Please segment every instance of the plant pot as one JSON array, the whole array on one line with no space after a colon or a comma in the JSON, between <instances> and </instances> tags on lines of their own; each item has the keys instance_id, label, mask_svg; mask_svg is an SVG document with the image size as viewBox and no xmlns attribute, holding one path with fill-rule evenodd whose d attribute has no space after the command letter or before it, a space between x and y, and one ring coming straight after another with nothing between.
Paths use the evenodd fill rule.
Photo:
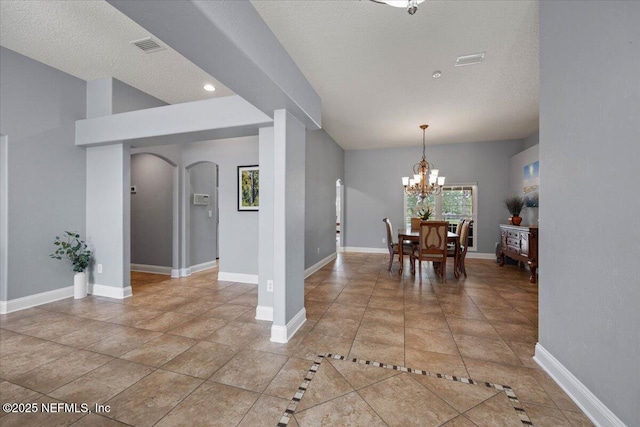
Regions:
<instances>
[{"instance_id":1,"label":"plant pot","mask_svg":"<svg viewBox=\"0 0 640 427\"><path fill-rule=\"evenodd\" d=\"M522 221L522 217L518 216L513 216L511 219L513 223L513 225L519 226L520 225Z\"/></svg>"},{"instance_id":2,"label":"plant pot","mask_svg":"<svg viewBox=\"0 0 640 427\"><path fill-rule=\"evenodd\" d=\"M87 297L87 277L85 272L79 272L74 275L74 299L79 299Z\"/></svg>"},{"instance_id":3,"label":"plant pot","mask_svg":"<svg viewBox=\"0 0 640 427\"><path fill-rule=\"evenodd\" d=\"M412 217L411 220L411 227L412 231L419 231L420 227L420 222L423 220L420 218L416 218Z\"/></svg>"}]
</instances>

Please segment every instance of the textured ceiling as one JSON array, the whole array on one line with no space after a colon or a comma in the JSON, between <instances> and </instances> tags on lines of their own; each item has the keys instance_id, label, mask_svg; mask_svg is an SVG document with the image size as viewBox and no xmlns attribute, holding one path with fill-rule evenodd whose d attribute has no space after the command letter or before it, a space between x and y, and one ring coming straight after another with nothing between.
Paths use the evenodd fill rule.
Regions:
<instances>
[{"instance_id":1,"label":"textured ceiling","mask_svg":"<svg viewBox=\"0 0 640 427\"><path fill-rule=\"evenodd\" d=\"M150 36L150 33L104 1L22 1L0 0L0 44L5 47L84 80L90 80L111 76L171 104L234 94L216 80L159 40L168 49L148 54L143 52L128 42ZM206 83L212 83L216 88L215 92L205 92L202 87Z\"/></svg>"},{"instance_id":2,"label":"textured ceiling","mask_svg":"<svg viewBox=\"0 0 640 427\"><path fill-rule=\"evenodd\" d=\"M427 140L429 144L515 139L527 137L538 129L539 74L538 53L538 1L425 1L413 17L402 9L365 1L284 1L252 0L253 4L322 98L323 110L323 127L344 149L359 149L421 145L420 123L428 123ZM454 67L457 56L486 52L485 60L479 65ZM431 76L436 69L442 71L442 77L434 80Z\"/></svg>"}]
</instances>

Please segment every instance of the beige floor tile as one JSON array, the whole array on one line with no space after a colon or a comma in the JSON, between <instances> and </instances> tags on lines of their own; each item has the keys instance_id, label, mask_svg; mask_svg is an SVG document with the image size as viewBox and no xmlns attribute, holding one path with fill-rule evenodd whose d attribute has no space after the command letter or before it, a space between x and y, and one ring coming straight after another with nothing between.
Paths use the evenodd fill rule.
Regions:
<instances>
[{"instance_id":1,"label":"beige floor tile","mask_svg":"<svg viewBox=\"0 0 640 427\"><path fill-rule=\"evenodd\" d=\"M391 346L383 344L373 343L362 341L354 341L349 354L347 357L367 360L396 365L403 366L405 365L405 351L403 346Z\"/></svg>"},{"instance_id":2,"label":"beige floor tile","mask_svg":"<svg viewBox=\"0 0 640 427\"><path fill-rule=\"evenodd\" d=\"M322 363L331 363L334 367L347 381L355 390L368 386L379 381L399 374L399 371L390 369L382 368L355 362L332 359L327 359Z\"/></svg>"},{"instance_id":3,"label":"beige floor tile","mask_svg":"<svg viewBox=\"0 0 640 427\"><path fill-rule=\"evenodd\" d=\"M443 427L478 427L477 425L472 422L467 418L463 415L461 415L455 418L454 418L441 426Z\"/></svg>"},{"instance_id":4,"label":"beige floor tile","mask_svg":"<svg viewBox=\"0 0 640 427\"><path fill-rule=\"evenodd\" d=\"M235 319L250 310L254 310L254 308L243 305L239 305L227 303L216 307L209 311L204 313L203 316L210 317L227 320L231 320Z\"/></svg>"},{"instance_id":5,"label":"beige floor tile","mask_svg":"<svg viewBox=\"0 0 640 427\"><path fill-rule=\"evenodd\" d=\"M356 393L352 392L335 400L332 400L303 411L296 412L295 416L295 420L300 427L315 426L334 426L357 427L359 426L384 427L388 426L371 407Z\"/></svg>"},{"instance_id":6,"label":"beige floor tile","mask_svg":"<svg viewBox=\"0 0 640 427\"><path fill-rule=\"evenodd\" d=\"M228 321L221 319L205 317L199 317L189 321L180 325L173 329L169 330L168 334L178 335L190 338L199 339L203 339L209 337L217 330L226 325Z\"/></svg>"},{"instance_id":7,"label":"beige floor tile","mask_svg":"<svg viewBox=\"0 0 640 427\"><path fill-rule=\"evenodd\" d=\"M263 393L285 399L291 399L297 391L299 386L304 379L313 363L308 360L291 357L284 365L264 391Z\"/></svg>"},{"instance_id":8,"label":"beige floor tile","mask_svg":"<svg viewBox=\"0 0 640 427\"><path fill-rule=\"evenodd\" d=\"M138 328L148 330L163 332L167 332L167 331L194 319L194 317L187 314L176 312L166 312L158 316L150 319L145 319L138 322L133 322L132 326Z\"/></svg>"},{"instance_id":9,"label":"beige floor tile","mask_svg":"<svg viewBox=\"0 0 640 427\"><path fill-rule=\"evenodd\" d=\"M367 319L362 321L356 335L355 340L360 341L364 341L394 346L403 346L405 343L405 336L403 333L403 325L389 322L382 320L371 320Z\"/></svg>"},{"instance_id":10,"label":"beige floor tile","mask_svg":"<svg viewBox=\"0 0 640 427\"><path fill-rule=\"evenodd\" d=\"M522 364L520 360L506 343L500 339L493 339L489 338L464 335L453 335L463 359L464 358L472 358L508 364L518 365Z\"/></svg>"},{"instance_id":11,"label":"beige floor tile","mask_svg":"<svg viewBox=\"0 0 640 427\"><path fill-rule=\"evenodd\" d=\"M261 334L268 334L269 329L268 326L257 324L253 324L235 321L231 321L226 325L218 329L210 336L206 340L219 343L230 346L236 349L242 348L253 342L256 337Z\"/></svg>"},{"instance_id":12,"label":"beige floor tile","mask_svg":"<svg viewBox=\"0 0 640 427\"><path fill-rule=\"evenodd\" d=\"M26 372L13 380L17 384L30 389L43 393L48 393L69 382L111 361L113 357L97 353L81 350L77 350L67 355Z\"/></svg>"},{"instance_id":13,"label":"beige floor tile","mask_svg":"<svg viewBox=\"0 0 640 427\"><path fill-rule=\"evenodd\" d=\"M6 381L0 381L0 395L1 403L22 403L33 402L43 395L37 392ZM8 413L4 411L0 411L0 418L7 415Z\"/></svg>"},{"instance_id":14,"label":"beige floor tile","mask_svg":"<svg viewBox=\"0 0 640 427\"><path fill-rule=\"evenodd\" d=\"M405 330L405 339L406 347L426 351L448 354L459 356L460 353L451 333L447 332L416 329L406 327Z\"/></svg>"},{"instance_id":15,"label":"beige floor tile","mask_svg":"<svg viewBox=\"0 0 640 427\"><path fill-rule=\"evenodd\" d=\"M23 335L18 335L5 339L0 346L0 378L10 380L14 379L28 371L45 364L76 351L73 347L66 346L32 337L28 337Z\"/></svg>"},{"instance_id":16,"label":"beige floor tile","mask_svg":"<svg viewBox=\"0 0 640 427\"><path fill-rule=\"evenodd\" d=\"M55 342L80 348L85 348L93 344L119 332L125 329L126 327L101 321L87 320L84 323L82 328L77 329L54 340Z\"/></svg>"},{"instance_id":17,"label":"beige floor tile","mask_svg":"<svg viewBox=\"0 0 640 427\"><path fill-rule=\"evenodd\" d=\"M473 422L479 426L488 427L507 427L505 426L521 427L522 423L518 415L509 401L505 393L501 392L483 403L475 407L464 414L468 418Z\"/></svg>"},{"instance_id":18,"label":"beige floor tile","mask_svg":"<svg viewBox=\"0 0 640 427\"><path fill-rule=\"evenodd\" d=\"M118 359L114 359L108 363L53 391L48 395L66 402L87 402L103 404L116 395L137 382L154 371L154 369L150 367Z\"/></svg>"},{"instance_id":19,"label":"beige floor tile","mask_svg":"<svg viewBox=\"0 0 640 427\"><path fill-rule=\"evenodd\" d=\"M235 352L232 348L218 343L214 343L205 341L201 341L181 354L177 356L161 367L163 369L204 379L208 378L234 356Z\"/></svg>"},{"instance_id":20,"label":"beige floor tile","mask_svg":"<svg viewBox=\"0 0 640 427\"><path fill-rule=\"evenodd\" d=\"M290 399L282 399L264 394L254 403L254 404L238 425L238 427L272 427L278 424L282 416L290 401Z\"/></svg>"},{"instance_id":21,"label":"beige floor tile","mask_svg":"<svg viewBox=\"0 0 640 427\"><path fill-rule=\"evenodd\" d=\"M164 312L160 310L154 304L154 308L150 308L145 306L137 306L133 309L127 312L117 316L111 318L107 320L107 322L119 324L127 326L133 326L134 323L138 323L145 320L151 319L160 315Z\"/></svg>"},{"instance_id":22,"label":"beige floor tile","mask_svg":"<svg viewBox=\"0 0 640 427\"><path fill-rule=\"evenodd\" d=\"M524 403L523 406L526 412L534 426L543 427L572 427L572 425L561 410L545 406Z\"/></svg>"},{"instance_id":23,"label":"beige floor tile","mask_svg":"<svg viewBox=\"0 0 640 427\"><path fill-rule=\"evenodd\" d=\"M581 413L563 410L562 411L565 416L570 422L573 427L593 427L594 425L588 417Z\"/></svg>"},{"instance_id":24,"label":"beige floor tile","mask_svg":"<svg viewBox=\"0 0 640 427\"><path fill-rule=\"evenodd\" d=\"M320 366L298 406L297 411L301 411L337 398L353 391L353 388L333 366L333 364L323 361Z\"/></svg>"},{"instance_id":25,"label":"beige floor tile","mask_svg":"<svg viewBox=\"0 0 640 427\"><path fill-rule=\"evenodd\" d=\"M360 321L362 318L365 311L366 307L355 305L351 305L337 302L336 300L325 312L322 318L345 319L350 319L356 321Z\"/></svg>"},{"instance_id":26,"label":"beige floor tile","mask_svg":"<svg viewBox=\"0 0 640 427\"><path fill-rule=\"evenodd\" d=\"M60 427L72 425L76 421L86 415L81 412L64 412L64 407L59 405L64 403L46 396L44 396L30 403L36 403L38 408L38 413L11 413L1 418L0 421L3 427ZM47 405L49 412L43 411L43 405ZM58 410L57 413L52 411Z\"/></svg>"},{"instance_id":27,"label":"beige floor tile","mask_svg":"<svg viewBox=\"0 0 640 427\"><path fill-rule=\"evenodd\" d=\"M449 326L443 314L430 314L411 312L405 312L405 323L406 327L417 329L432 330L439 331L450 332Z\"/></svg>"},{"instance_id":28,"label":"beige floor tile","mask_svg":"<svg viewBox=\"0 0 640 427\"><path fill-rule=\"evenodd\" d=\"M425 386L454 408L460 412L464 412L492 397L499 393L499 390L481 385L472 385L446 379L430 377L429 376L415 375L413 378Z\"/></svg>"},{"instance_id":29,"label":"beige floor tile","mask_svg":"<svg viewBox=\"0 0 640 427\"><path fill-rule=\"evenodd\" d=\"M146 365L158 367L161 366L195 345L197 341L189 338L166 334L164 334L122 355L121 358Z\"/></svg>"},{"instance_id":30,"label":"beige floor tile","mask_svg":"<svg viewBox=\"0 0 640 427\"><path fill-rule=\"evenodd\" d=\"M381 381L358 391L359 395L374 409L389 426L439 426L445 422L459 415L457 411L433 393L412 379L409 374L402 374ZM411 408L410 412L406 408Z\"/></svg>"},{"instance_id":31,"label":"beige floor tile","mask_svg":"<svg viewBox=\"0 0 640 427\"><path fill-rule=\"evenodd\" d=\"M224 426L237 425L259 397L260 394L221 384L206 382L185 399L155 425L159 427L180 426L198 426L217 425Z\"/></svg>"},{"instance_id":32,"label":"beige floor tile","mask_svg":"<svg viewBox=\"0 0 640 427\"><path fill-rule=\"evenodd\" d=\"M110 406L111 410L108 416L124 423L141 427L152 426L197 388L203 381L189 376L165 371L157 370L107 402Z\"/></svg>"},{"instance_id":33,"label":"beige floor tile","mask_svg":"<svg viewBox=\"0 0 640 427\"><path fill-rule=\"evenodd\" d=\"M434 352L430 352L407 348L406 351L406 366L417 369L426 370L433 373L438 373L461 377L469 377L468 373L461 357L459 356Z\"/></svg>"},{"instance_id":34,"label":"beige floor tile","mask_svg":"<svg viewBox=\"0 0 640 427\"><path fill-rule=\"evenodd\" d=\"M127 425L101 415L93 413L85 416L76 422L71 425L74 427L126 427Z\"/></svg>"},{"instance_id":35,"label":"beige floor tile","mask_svg":"<svg viewBox=\"0 0 640 427\"><path fill-rule=\"evenodd\" d=\"M209 380L257 392L263 392L285 363L289 359L285 356L251 350L244 350L237 354L221 368L217 372L211 376Z\"/></svg>"},{"instance_id":36,"label":"beige floor tile","mask_svg":"<svg viewBox=\"0 0 640 427\"><path fill-rule=\"evenodd\" d=\"M312 332L323 335L352 339L356 336L360 322L357 320L334 317L329 317L323 316L316 324Z\"/></svg>"},{"instance_id":37,"label":"beige floor tile","mask_svg":"<svg viewBox=\"0 0 640 427\"><path fill-rule=\"evenodd\" d=\"M482 320L462 319L448 316L447 321L450 329L453 334L474 336L498 339L501 337L498 333L488 321Z\"/></svg>"},{"instance_id":38,"label":"beige floor tile","mask_svg":"<svg viewBox=\"0 0 640 427\"><path fill-rule=\"evenodd\" d=\"M367 307L362 320L365 321L381 321L394 324L401 325L405 324L405 316L402 310L397 310L382 308L368 306L370 307Z\"/></svg>"},{"instance_id":39,"label":"beige floor tile","mask_svg":"<svg viewBox=\"0 0 640 427\"><path fill-rule=\"evenodd\" d=\"M86 347L87 350L93 351L113 356L118 357L162 335L162 333L158 332L139 329L129 327L119 330L106 338Z\"/></svg>"},{"instance_id":40,"label":"beige floor tile","mask_svg":"<svg viewBox=\"0 0 640 427\"><path fill-rule=\"evenodd\" d=\"M292 356L313 361L319 354L323 354L329 352L340 355L347 356L351 349L353 342L351 339L322 335L312 330L303 340Z\"/></svg>"}]
</instances>

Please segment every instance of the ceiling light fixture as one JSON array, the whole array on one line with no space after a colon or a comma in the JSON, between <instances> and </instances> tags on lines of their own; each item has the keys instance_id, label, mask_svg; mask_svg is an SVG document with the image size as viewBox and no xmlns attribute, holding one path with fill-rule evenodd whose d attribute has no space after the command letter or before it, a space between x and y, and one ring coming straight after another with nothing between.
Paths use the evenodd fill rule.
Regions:
<instances>
[{"instance_id":1,"label":"ceiling light fixture","mask_svg":"<svg viewBox=\"0 0 640 427\"><path fill-rule=\"evenodd\" d=\"M438 70L436 72L435 70L432 76L434 79L440 78L442 76L442 72Z\"/></svg>"},{"instance_id":2,"label":"ceiling light fixture","mask_svg":"<svg viewBox=\"0 0 640 427\"><path fill-rule=\"evenodd\" d=\"M414 195L420 197L421 201L431 194L438 194L442 192L445 180L444 176L438 176L439 170L433 169L433 165L426 160L426 151L425 132L428 127L427 123L419 126L423 132L423 153L421 161L415 164L413 168L413 177L402 177L403 186L407 195Z\"/></svg>"},{"instance_id":3,"label":"ceiling light fixture","mask_svg":"<svg viewBox=\"0 0 640 427\"><path fill-rule=\"evenodd\" d=\"M203 86L204 90L205 90L209 92L213 92L217 89L212 85L210 84L206 84Z\"/></svg>"},{"instance_id":4,"label":"ceiling light fixture","mask_svg":"<svg viewBox=\"0 0 640 427\"><path fill-rule=\"evenodd\" d=\"M412 15L416 13L418 5L426 0L369 0L381 4L386 4L395 7L399 7L406 8L408 13Z\"/></svg>"}]
</instances>

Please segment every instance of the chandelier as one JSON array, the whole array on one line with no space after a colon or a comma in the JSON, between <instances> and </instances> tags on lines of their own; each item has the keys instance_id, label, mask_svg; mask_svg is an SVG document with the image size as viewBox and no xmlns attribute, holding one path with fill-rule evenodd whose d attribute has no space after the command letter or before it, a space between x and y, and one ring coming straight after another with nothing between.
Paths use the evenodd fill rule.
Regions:
<instances>
[{"instance_id":1,"label":"chandelier","mask_svg":"<svg viewBox=\"0 0 640 427\"><path fill-rule=\"evenodd\" d=\"M406 8L408 13L412 15L416 13L418 5L426 0L371 0L371 1L382 4L386 4L395 7L402 7Z\"/></svg>"},{"instance_id":2,"label":"chandelier","mask_svg":"<svg viewBox=\"0 0 640 427\"><path fill-rule=\"evenodd\" d=\"M426 160L425 132L429 125L424 124L420 126L423 132L423 152L421 161L415 164L413 168L413 177L402 177L403 186L407 195L414 195L419 197L422 201L431 194L441 194L445 180L445 176L438 176L438 169L433 169L433 165Z\"/></svg>"}]
</instances>

